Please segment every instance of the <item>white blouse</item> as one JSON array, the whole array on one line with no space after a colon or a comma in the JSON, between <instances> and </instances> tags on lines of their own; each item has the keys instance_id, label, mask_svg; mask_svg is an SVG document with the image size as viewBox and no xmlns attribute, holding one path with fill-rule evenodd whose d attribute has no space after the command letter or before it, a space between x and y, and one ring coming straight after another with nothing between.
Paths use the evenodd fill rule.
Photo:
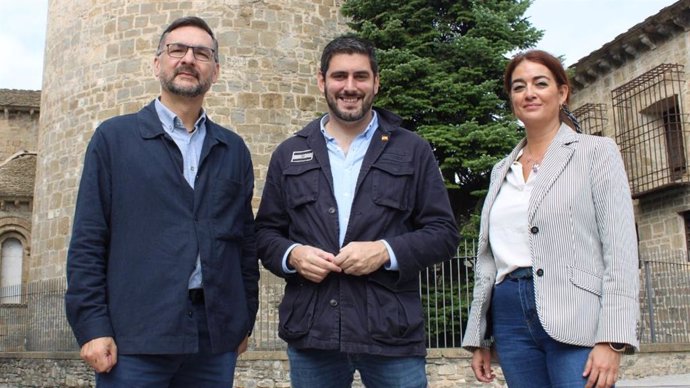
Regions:
<instances>
[{"instance_id":1,"label":"white blouse","mask_svg":"<svg viewBox=\"0 0 690 388\"><path fill-rule=\"evenodd\" d=\"M538 173L531 170L526 183L523 176L522 165L517 159L511 166L502 184L489 214L489 241L497 269L496 284L500 283L507 274L520 267L530 267L532 263L529 241L528 210L530 198ZM519 152L518 158L522 155L522 151Z\"/></svg>"}]
</instances>

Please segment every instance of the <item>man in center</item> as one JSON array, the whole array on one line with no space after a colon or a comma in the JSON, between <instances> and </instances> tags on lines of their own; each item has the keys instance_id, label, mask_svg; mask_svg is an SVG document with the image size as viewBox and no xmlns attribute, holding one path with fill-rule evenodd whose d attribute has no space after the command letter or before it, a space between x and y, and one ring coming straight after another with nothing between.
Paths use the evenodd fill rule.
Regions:
<instances>
[{"instance_id":1,"label":"man in center","mask_svg":"<svg viewBox=\"0 0 690 388\"><path fill-rule=\"evenodd\" d=\"M374 46L350 34L331 40L322 53L318 84L328 103L328 112L279 145L272 156L256 221L259 257L266 268L286 280L285 293L279 308L279 336L288 343L291 385L296 388L350 387L356 369L368 388L426 388L424 318L419 289L419 271L454 256L458 239L458 232L442 177L430 145L416 134L401 127L401 118L385 110L372 107L380 82Z\"/></svg>"}]
</instances>

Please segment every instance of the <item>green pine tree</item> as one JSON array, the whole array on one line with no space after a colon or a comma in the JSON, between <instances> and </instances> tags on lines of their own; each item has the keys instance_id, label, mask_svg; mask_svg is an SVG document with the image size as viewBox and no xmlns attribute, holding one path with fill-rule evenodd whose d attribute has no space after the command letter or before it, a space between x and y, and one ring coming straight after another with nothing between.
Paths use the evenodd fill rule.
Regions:
<instances>
[{"instance_id":1,"label":"green pine tree","mask_svg":"<svg viewBox=\"0 0 690 388\"><path fill-rule=\"evenodd\" d=\"M469 238L476 237L478 209L488 186L491 166L510 151L521 136L502 89L503 70L511 53L534 46L542 36L542 32L533 28L524 15L532 0L346 0L342 7L343 14L351 19L350 27L359 35L371 41L377 48L382 86L377 99L377 105L403 116L405 127L417 132L432 144L449 191L458 222L463 226L463 236Z\"/></svg>"}]
</instances>

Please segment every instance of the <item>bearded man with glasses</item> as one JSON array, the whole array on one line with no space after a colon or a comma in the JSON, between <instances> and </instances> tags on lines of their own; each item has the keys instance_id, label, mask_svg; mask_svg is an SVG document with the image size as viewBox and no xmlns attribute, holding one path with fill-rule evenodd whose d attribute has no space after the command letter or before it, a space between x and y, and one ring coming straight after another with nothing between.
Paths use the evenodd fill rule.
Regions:
<instances>
[{"instance_id":1,"label":"bearded man with glasses","mask_svg":"<svg viewBox=\"0 0 690 388\"><path fill-rule=\"evenodd\" d=\"M96 130L86 151L67 262L68 289L65 296L67 316L81 350L81 357L96 371L96 382L99 387L232 387L236 358L246 347L258 307L258 271L251 200L253 195L253 169L248 148L239 136L211 121L202 106L204 97L219 75L218 43L207 23L198 17L184 17L174 21L161 35L153 64L154 74L161 82L161 95L138 113L106 119Z\"/></svg>"}]
</instances>

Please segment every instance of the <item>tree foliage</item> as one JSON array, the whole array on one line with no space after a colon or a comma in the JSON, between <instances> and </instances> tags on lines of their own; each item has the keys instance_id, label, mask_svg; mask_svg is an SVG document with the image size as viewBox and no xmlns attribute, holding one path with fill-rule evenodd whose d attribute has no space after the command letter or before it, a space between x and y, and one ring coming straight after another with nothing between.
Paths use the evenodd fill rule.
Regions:
<instances>
[{"instance_id":1,"label":"tree foliage","mask_svg":"<svg viewBox=\"0 0 690 388\"><path fill-rule=\"evenodd\" d=\"M458 221L469 226L464 228L466 237L472 237L476 230L472 217L487 188L490 168L511 149L519 139L518 126L511 114L502 89L502 74L510 53L531 47L541 38L542 32L532 27L524 15L532 0L346 0L342 7L343 14L351 19L350 27L359 35L373 42L376 47L380 66L381 86L376 104L403 116L405 127L417 132L431 143L449 190Z\"/></svg>"}]
</instances>

